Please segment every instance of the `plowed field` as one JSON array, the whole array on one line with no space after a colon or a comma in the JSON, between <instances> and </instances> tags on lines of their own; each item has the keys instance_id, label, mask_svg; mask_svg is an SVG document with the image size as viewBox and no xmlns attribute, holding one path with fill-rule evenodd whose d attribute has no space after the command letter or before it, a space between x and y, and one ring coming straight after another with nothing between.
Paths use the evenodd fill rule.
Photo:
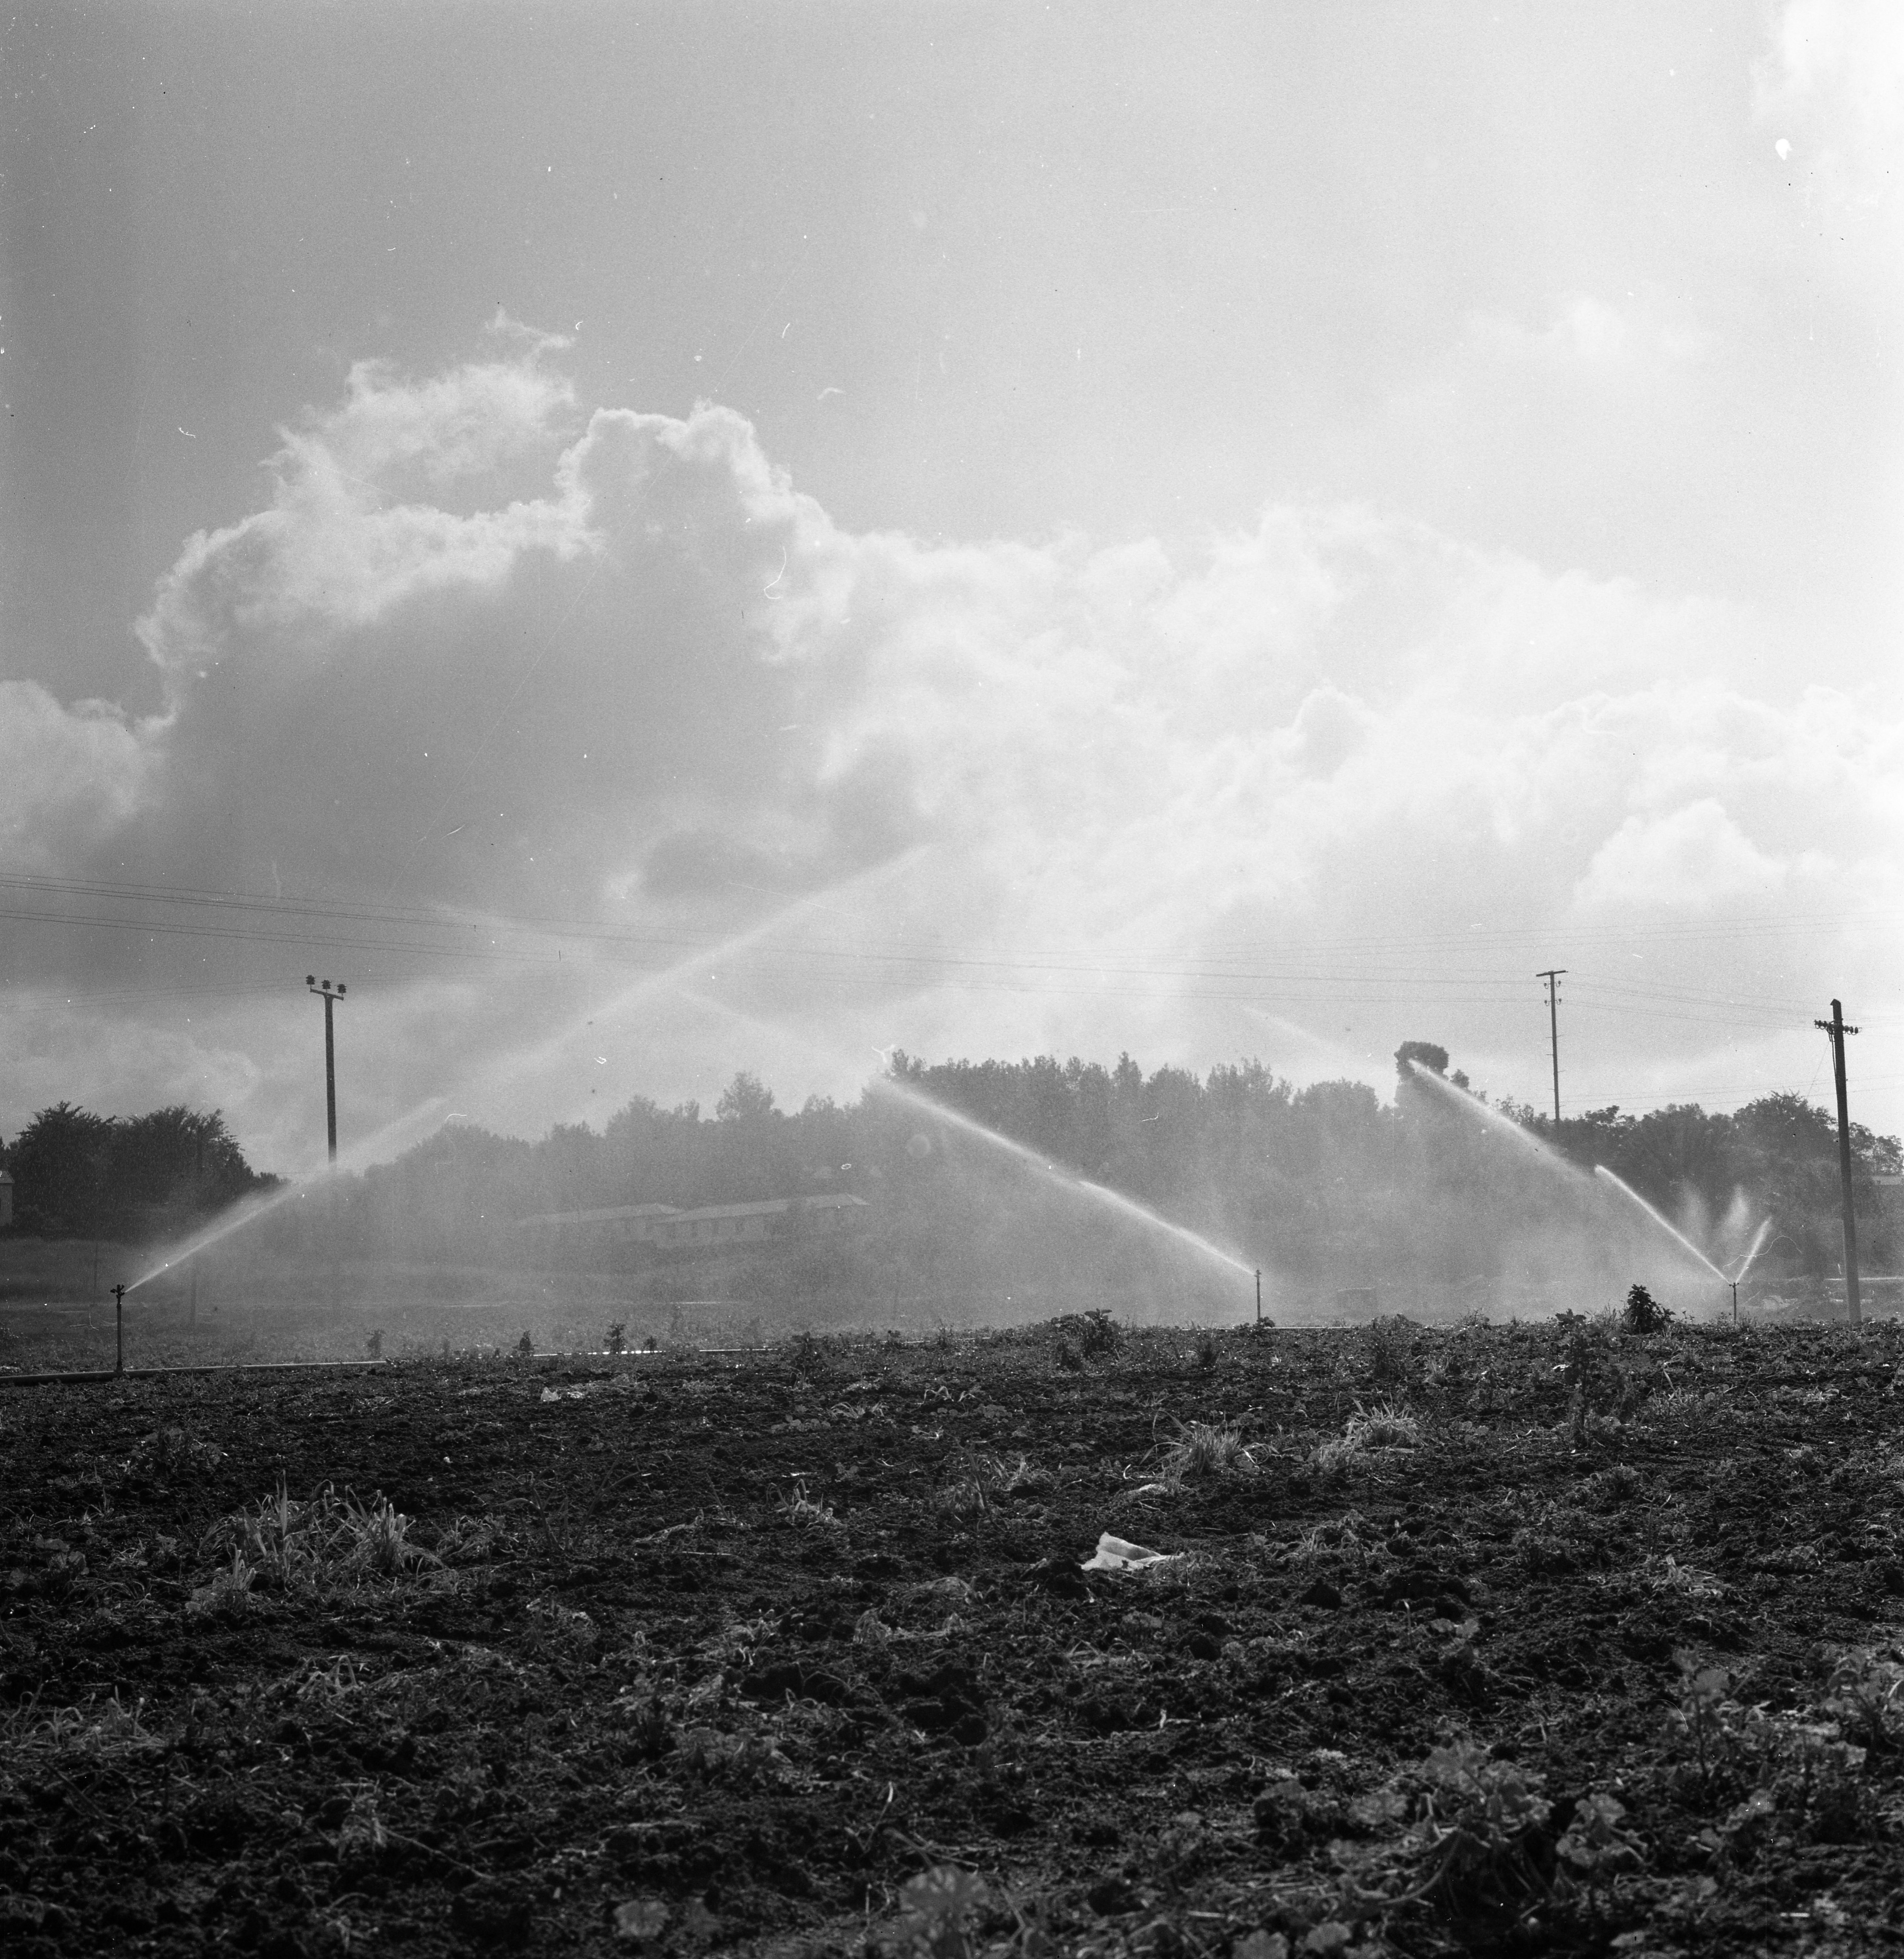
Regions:
<instances>
[{"instance_id":1,"label":"plowed field","mask_svg":"<svg viewBox=\"0 0 1904 1959\"><path fill-rule=\"evenodd\" d=\"M1645 1340L1600 1326L1135 1335L1075 1321L942 1347L804 1341L760 1354L407 1364L359 1375L246 1376L8 1389L0 1402L0 1944L12 1959L56 1953L714 1952L1023 1953L1855 1952L1904 1942L1904 1574L1896 1330L1676 1331ZM1141 1570L1083 1570L1105 1534L1168 1556Z\"/></svg>"}]
</instances>

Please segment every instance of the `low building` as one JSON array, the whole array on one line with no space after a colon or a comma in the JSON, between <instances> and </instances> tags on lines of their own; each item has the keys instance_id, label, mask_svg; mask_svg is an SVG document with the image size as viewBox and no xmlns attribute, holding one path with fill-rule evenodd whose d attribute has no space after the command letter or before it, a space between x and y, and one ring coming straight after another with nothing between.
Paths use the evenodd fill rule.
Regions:
<instances>
[{"instance_id":1,"label":"low building","mask_svg":"<svg viewBox=\"0 0 1904 1959\"><path fill-rule=\"evenodd\" d=\"M535 1214L517 1221L537 1251L561 1249L605 1253L621 1247L644 1243L666 1249L758 1243L790 1237L859 1229L869 1209L865 1200L853 1195L832 1194L682 1209L655 1204Z\"/></svg>"}]
</instances>

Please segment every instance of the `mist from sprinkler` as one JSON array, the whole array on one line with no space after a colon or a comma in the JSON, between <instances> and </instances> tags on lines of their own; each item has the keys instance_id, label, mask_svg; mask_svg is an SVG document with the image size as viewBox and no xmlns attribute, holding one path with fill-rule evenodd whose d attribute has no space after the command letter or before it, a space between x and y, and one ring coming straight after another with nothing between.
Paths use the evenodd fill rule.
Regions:
<instances>
[{"instance_id":1,"label":"mist from sprinkler","mask_svg":"<svg viewBox=\"0 0 1904 1959\"><path fill-rule=\"evenodd\" d=\"M1257 1269L1190 1228L1155 1211L1134 1199L1056 1166L1030 1148L884 1073L870 1083L870 1091L897 1100L1009 1156L1059 1188L1110 1209L1145 1229L1166 1235L1203 1258L1254 1283ZM838 1064L847 1059L810 1037L683 988L680 996L692 1004L729 1018L773 1037L793 1039Z\"/></svg>"},{"instance_id":2,"label":"mist from sprinkler","mask_svg":"<svg viewBox=\"0 0 1904 1959\"><path fill-rule=\"evenodd\" d=\"M1165 1234L1206 1259L1246 1279L1254 1280L1256 1268L1188 1227L1166 1218L1124 1194L1050 1164L1037 1152L919 1091L882 1076L871 1084L873 1092L893 1098L1016 1158L1062 1189L1075 1192L1147 1228Z\"/></svg>"},{"instance_id":3,"label":"mist from sprinkler","mask_svg":"<svg viewBox=\"0 0 1904 1959\"><path fill-rule=\"evenodd\" d=\"M1519 1123L1483 1100L1429 1068L1425 1068L1411 1057L1403 1063L1416 1081L1429 1084L1496 1132L1505 1135L1551 1170L1569 1177L1585 1179L1585 1172Z\"/></svg>"},{"instance_id":4,"label":"mist from sprinkler","mask_svg":"<svg viewBox=\"0 0 1904 1959\"><path fill-rule=\"evenodd\" d=\"M1607 1181L1626 1195L1697 1262L1723 1284L1729 1285L1734 1282L1720 1268L1652 1205L1605 1165L1595 1165L1594 1175Z\"/></svg>"},{"instance_id":5,"label":"mist from sprinkler","mask_svg":"<svg viewBox=\"0 0 1904 1959\"><path fill-rule=\"evenodd\" d=\"M1772 1221L1769 1214L1761 1223L1737 1270L1730 1282L1735 1286L1744 1279L1771 1231Z\"/></svg>"},{"instance_id":6,"label":"mist from sprinkler","mask_svg":"<svg viewBox=\"0 0 1904 1959\"><path fill-rule=\"evenodd\" d=\"M553 1064L595 1021L621 1012L660 992L682 992L681 983L712 963L719 964L744 953L825 899L904 865L927 846L922 845L867 872L802 897L713 948L700 948L665 968L643 976L606 1002L574 1018L557 1033L463 1079L455 1092L458 1098L479 1094ZM244 1200L205 1229L171 1247L126 1287L133 1292L177 1265L248 1228L329 1178L332 1170L328 1162L293 1175L280 1188L261 1198ZM451 1104L452 1097L440 1094L426 1099L361 1139L341 1155L338 1170L361 1167L410 1135L420 1138Z\"/></svg>"}]
</instances>

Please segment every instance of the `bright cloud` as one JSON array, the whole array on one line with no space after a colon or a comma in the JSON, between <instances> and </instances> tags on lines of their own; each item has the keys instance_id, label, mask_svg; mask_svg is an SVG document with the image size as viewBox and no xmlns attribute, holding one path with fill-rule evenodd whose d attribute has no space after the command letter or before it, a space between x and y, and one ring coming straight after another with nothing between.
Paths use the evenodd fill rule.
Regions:
<instances>
[{"instance_id":1,"label":"bright cloud","mask_svg":"<svg viewBox=\"0 0 1904 1959\"><path fill-rule=\"evenodd\" d=\"M1081 538L946 545L841 528L771 462L744 419L709 405L684 418L577 405L541 343L421 379L360 365L340 402L284 435L269 507L189 541L139 627L173 703L165 719L136 726L97 703L65 710L34 686L0 689L0 821L16 862L65 870L122 865L167 882L412 903L466 922L473 955L520 916L561 917L680 945L831 894L793 933L812 958L749 951L752 1005L803 1018L857 1056L866 1014L916 1047L1236 1051L1249 1029L1199 1005L1195 963L1240 941L1282 948L1446 936L1451 919L1539 929L1643 906L1654 916L1805 889L1863 919L1896 887L1848 895L1903 843L1899 730L1842 696L1761 700L1731 678L1750 621L1732 609L1482 551L1366 507L1270 508L1253 527L1190 548L1154 540L1098 548ZM499 966L444 981L392 971L352 1026L360 1052L375 1048L379 1118L457 1086L502 1044L615 1045L625 1092L639 1086L653 1002L600 1026L555 1004L543 967ZM294 1089L270 1068L240 1079L229 1062L257 1025L214 1014L201 1033L207 1075L262 1134L292 1134ZM526 1122L596 1109L515 1081L485 1116Z\"/></svg>"}]
</instances>

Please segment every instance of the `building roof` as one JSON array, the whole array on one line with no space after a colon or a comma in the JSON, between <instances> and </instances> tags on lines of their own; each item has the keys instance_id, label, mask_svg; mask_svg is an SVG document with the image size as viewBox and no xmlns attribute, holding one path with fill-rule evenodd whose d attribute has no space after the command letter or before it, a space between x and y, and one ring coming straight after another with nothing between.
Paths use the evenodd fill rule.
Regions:
<instances>
[{"instance_id":1,"label":"building roof","mask_svg":"<svg viewBox=\"0 0 1904 1959\"><path fill-rule=\"evenodd\" d=\"M536 1214L517 1219L520 1224L587 1223L630 1220L680 1214L675 1207L661 1204L650 1203L635 1205Z\"/></svg>"}]
</instances>

